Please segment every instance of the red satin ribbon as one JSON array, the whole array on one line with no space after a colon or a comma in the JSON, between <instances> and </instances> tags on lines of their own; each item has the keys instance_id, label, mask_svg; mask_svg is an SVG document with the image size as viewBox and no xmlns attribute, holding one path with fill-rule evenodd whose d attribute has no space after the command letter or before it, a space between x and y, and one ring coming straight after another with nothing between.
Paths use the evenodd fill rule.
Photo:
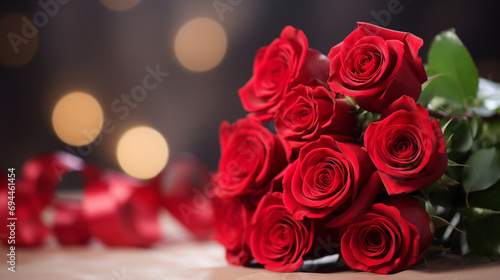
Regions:
<instances>
[{"instance_id":1,"label":"red satin ribbon","mask_svg":"<svg viewBox=\"0 0 500 280\"><path fill-rule=\"evenodd\" d=\"M15 237L14 242L9 240L10 234L10 228L0 227L0 240L5 244L19 246L34 246L41 245L49 234L48 228L42 221L40 215L47 205L51 203L57 183L61 180L64 175L71 171L75 171L80 170L83 166L83 161L69 154L61 153L55 153L48 155L35 157L27 161L24 165L21 172L21 177L17 172L15 180L16 184L14 196L15 207L14 216L10 215L10 211L7 207L8 199L8 187L7 180L3 179L0 190L0 217L2 221L6 221L14 224ZM7 220L8 217L15 217L17 220Z\"/></svg>"},{"instance_id":2,"label":"red satin ribbon","mask_svg":"<svg viewBox=\"0 0 500 280\"><path fill-rule=\"evenodd\" d=\"M85 163L79 158L67 153L58 152L51 154L32 158L26 162L23 166L21 174L22 185L18 186L17 192L25 194L29 196L34 196L33 205L32 205L35 210L41 211L52 202L55 190L58 184L66 174L72 171L81 171L84 167Z\"/></svg>"},{"instance_id":3,"label":"red satin ribbon","mask_svg":"<svg viewBox=\"0 0 500 280\"><path fill-rule=\"evenodd\" d=\"M82 205L83 211L91 229L92 235L107 245L122 246L149 246L155 242L159 241L161 236L158 219L158 212L159 208L158 193L154 185L144 183L121 174L115 173L109 171L101 176L100 180L95 181L86 186L84 193Z\"/></svg>"},{"instance_id":4,"label":"red satin ribbon","mask_svg":"<svg viewBox=\"0 0 500 280\"><path fill-rule=\"evenodd\" d=\"M90 240L91 236L86 219L84 217L80 201L69 199L57 199L54 203L54 222L52 230L54 235L59 243L71 245L80 244L86 244Z\"/></svg>"},{"instance_id":5,"label":"red satin ribbon","mask_svg":"<svg viewBox=\"0 0 500 280\"><path fill-rule=\"evenodd\" d=\"M182 224L192 232L197 239L203 239L209 237L213 231L213 213L211 205L212 189L210 173L207 167L194 157L190 155L183 155L171 160L166 168L156 179L157 183L160 187L162 205Z\"/></svg>"},{"instance_id":6,"label":"red satin ribbon","mask_svg":"<svg viewBox=\"0 0 500 280\"><path fill-rule=\"evenodd\" d=\"M35 246L43 244L50 232L41 219L41 213L49 205L54 206L54 215L52 233L61 244L86 244L92 236L108 246L149 246L161 239L158 213L162 204L199 238L207 237L211 231L211 209L208 198L200 196L201 186L209 181L209 171L199 162L194 159L175 161L167 167L169 176L178 179L165 182L162 174L149 181L136 180L124 174L106 170L101 170L72 155L65 153L56 153L32 158L26 162L16 180L15 208L15 246ZM65 175L71 172L80 172L85 185L82 200L53 199L56 188ZM10 212L7 207L8 193L5 174L0 173L0 219L5 222ZM0 241L8 246L10 233L9 228L0 226ZM189 208L197 211L189 214L190 219L186 221L186 213L181 210Z\"/></svg>"},{"instance_id":7,"label":"red satin ribbon","mask_svg":"<svg viewBox=\"0 0 500 280\"><path fill-rule=\"evenodd\" d=\"M2 183L2 187L0 189L0 221L2 221L2 225L0 228L0 241L8 246L37 246L42 244L45 240L49 233L49 229L45 225L40 218L40 214L33 206L35 203L35 199L31 196L16 192L14 202L15 200L15 215L11 216L7 207L9 199L8 198L6 183ZM13 218L16 220L7 220L7 218ZM2 182L6 182L4 178L2 178ZM14 224L11 227L6 226ZM2 173L1 177L5 177Z\"/></svg>"}]
</instances>

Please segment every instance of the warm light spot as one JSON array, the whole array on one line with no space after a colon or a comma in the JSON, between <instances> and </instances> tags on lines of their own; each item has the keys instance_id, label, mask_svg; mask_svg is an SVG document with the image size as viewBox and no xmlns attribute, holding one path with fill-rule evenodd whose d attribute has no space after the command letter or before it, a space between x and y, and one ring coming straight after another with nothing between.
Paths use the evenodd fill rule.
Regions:
<instances>
[{"instance_id":1,"label":"warm light spot","mask_svg":"<svg viewBox=\"0 0 500 280\"><path fill-rule=\"evenodd\" d=\"M227 40L225 32L221 25L212 19L206 18L197 18L186 23L178 32L175 39L175 50L176 56L180 63L189 70L198 72L210 70L218 65L224 57L227 47Z\"/></svg>"},{"instance_id":2,"label":"warm light spot","mask_svg":"<svg viewBox=\"0 0 500 280\"><path fill-rule=\"evenodd\" d=\"M20 13L10 13L0 19L0 63L10 67L18 67L24 65L30 61L36 53L38 46L38 29L29 17Z\"/></svg>"},{"instance_id":3,"label":"warm light spot","mask_svg":"<svg viewBox=\"0 0 500 280\"><path fill-rule=\"evenodd\" d=\"M103 122L103 112L99 103L94 97L86 93L80 92L74 92L66 95L59 100L55 106L52 115L52 123L57 136L65 143L75 146L81 146L91 143L99 134L102 128Z\"/></svg>"},{"instance_id":4,"label":"warm light spot","mask_svg":"<svg viewBox=\"0 0 500 280\"><path fill-rule=\"evenodd\" d=\"M156 176L165 166L168 158L169 152L166 140L164 138L159 132L151 128L143 126L139 126L131 129L124 133L120 139L117 146L117 158L120 166L126 173L137 178L146 179Z\"/></svg>"},{"instance_id":5,"label":"warm light spot","mask_svg":"<svg viewBox=\"0 0 500 280\"><path fill-rule=\"evenodd\" d=\"M128 10L134 7L138 4L139 4L141 0L100 0L101 4L110 10L119 12Z\"/></svg>"}]
</instances>

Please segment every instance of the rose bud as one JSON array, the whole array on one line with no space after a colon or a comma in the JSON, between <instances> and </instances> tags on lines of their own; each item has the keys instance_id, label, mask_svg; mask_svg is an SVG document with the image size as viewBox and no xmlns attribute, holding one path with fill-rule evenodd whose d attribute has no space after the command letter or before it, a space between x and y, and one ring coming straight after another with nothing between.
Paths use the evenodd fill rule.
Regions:
<instances>
[{"instance_id":1,"label":"rose bud","mask_svg":"<svg viewBox=\"0 0 500 280\"><path fill-rule=\"evenodd\" d=\"M339 137L344 137L357 139L362 131L354 107L343 98L335 99L335 93L329 92L325 87L311 87L302 85L298 85L289 92L285 97L276 115L275 124L276 130L279 136L284 139L287 144L287 154L296 154L301 147L309 142L317 140L322 135L335 135Z\"/></svg>"},{"instance_id":2,"label":"rose bud","mask_svg":"<svg viewBox=\"0 0 500 280\"><path fill-rule=\"evenodd\" d=\"M433 238L430 218L423 207L414 198L396 196L387 198L381 203L377 203L371 206L366 213L356 219L347 229L341 238L341 252L345 263L352 268L358 270L383 274L399 272L408 268L422 259L425 252L429 247Z\"/></svg>"},{"instance_id":3,"label":"rose bud","mask_svg":"<svg viewBox=\"0 0 500 280\"><path fill-rule=\"evenodd\" d=\"M326 81L328 77L328 72L329 62L326 56L315 50L308 49L308 42L306 37L302 31L287 25L282 31L280 37L274 40L269 46L263 47L258 51L254 62L253 75L246 85L238 91L243 107L254 117L263 122L269 121L277 110L280 102L282 98L290 89L299 84L316 85L326 85Z\"/></svg>"},{"instance_id":4,"label":"rose bud","mask_svg":"<svg viewBox=\"0 0 500 280\"><path fill-rule=\"evenodd\" d=\"M437 120L430 120L428 111L409 97L403 96L385 109L379 121L371 123L366 130L364 138L367 151L378 170L387 191L390 195L413 192L430 186L442 176L446 170L448 162L446 148L446 144Z\"/></svg>"},{"instance_id":5,"label":"rose bud","mask_svg":"<svg viewBox=\"0 0 500 280\"><path fill-rule=\"evenodd\" d=\"M217 171L213 176L216 194L223 197L247 194L262 196L270 190L270 186L269 182L287 165L287 161L283 145L279 138L273 134L259 122L252 119L247 118L239 120L231 126L228 122L223 122L220 127L221 155Z\"/></svg>"},{"instance_id":6,"label":"rose bud","mask_svg":"<svg viewBox=\"0 0 500 280\"><path fill-rule=\"evenodd\" d=\"M248 244L253 256L257 262L264 265L267 270L279 272L292 272L300 268L303 264L303 257L310 249L312 245L314 237L313 222L307 218L302 221L294 219L287 209L283 206L282 193L274 192L265 195L260 202L250 222L247 236Z\"/></svg>"},{"instance_id":7,"label":"rose bud","mask_svg":"<svg viewBox=\"0 0 500 280\"><path fill-rule=\"evenodd\" d=\"M328 82L332 91L352 97L359 106L368 111L378 113L402 95L407 95L417 101L421 92L421 85L428 79L420 57L418 55L418 51L423 44L423 40L411 34L387 29L365 23L358 23L358 28L345 38L345 40L331 49L328 57L331 62L330 67L330 75Z\"/></svg>"}]
</instances>

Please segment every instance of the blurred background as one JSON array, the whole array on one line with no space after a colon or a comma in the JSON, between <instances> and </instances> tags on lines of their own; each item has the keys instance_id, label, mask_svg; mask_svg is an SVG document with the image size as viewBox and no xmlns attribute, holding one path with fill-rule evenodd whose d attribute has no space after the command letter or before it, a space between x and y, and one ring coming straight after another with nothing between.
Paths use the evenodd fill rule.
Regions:
<instances>
[{"instance_id":1,"label":"blurred background","mask_svg":"<svg viewBox=\"0 0 500 280\"><path fill-rule=\"evenodd\" d=\"M332 46L342 41L356 26L356 21L365 21L393 29L411 32L425 41L420 53L424 60L433 37L443 30L454 27L476 62L481 76L500 82L500 32L499 1L422 1L400 0L365 1L227 0L168 1L144 0L56 0L22 1L0 1L0 167L4 170L9 167L20 168L29 157L58 150L69 152L101 167L122 170L135 177L150 178L157 174L169 159L185 153L193 154L213 170L217 168L219 153L218 127L222 120L234 121L245 116L237 92L251 76L254 56L258 49L269 44L287 24L304 31L311 47L327 54Z\"/></svg>"}]
</instances>

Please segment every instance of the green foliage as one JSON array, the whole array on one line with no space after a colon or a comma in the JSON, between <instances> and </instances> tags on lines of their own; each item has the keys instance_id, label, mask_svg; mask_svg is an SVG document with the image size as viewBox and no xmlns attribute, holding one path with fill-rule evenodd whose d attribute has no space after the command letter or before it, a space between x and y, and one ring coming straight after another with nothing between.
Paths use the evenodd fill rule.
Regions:
<instances>
[{"instance_id":1,"label":"green foliage","mask_svg":"<svg viewBox=\"0 0 500 280\"><path fill-rule=\"evenodd\" d=\"M474 151L465 164L469 166L463 169L463 187L467 193L484 190L494 185L500 178L500 155L495 147L481 149Z\"/></svg>"},{"instance_id":2,"label":"green foliage","mask_svg":"<svg viewBox=\"0 0 500 280\"><path fill-rule=\"evenodd\" d=\"M433 77L424 86L421 97L421 103L427 104L433 97L438 96L444 97L449 101L457 104L466 109L468 108L470 103L476 98L478 87L478 72L473 60L466 48L453 30L446 30L435 37L429 50L428 57L428 63L426 70L429 77Z\"/></svg>"},{"instance_id":3,"label":"green foliage","mask_svg":"<svg viewBox=\"0 0 500 280\"><path fill-rule=\"evenodd\" d=\"M470 208L483 208L490 209L496 211L500 211L500 182L494 186L482 191L475 192L470 194L469 203Z\"/></svg>"},{"instance_id":4,"label":"green foliage","mask_svg":"<svg viewBox=\"0 0 500 280\"><path fill-rule=\"evenodd\" d=\"M500 211L493 210L485 208L471 207L469 208L464 208L461 212L469 221L474 222L484 218L500 214Z\"/></svg>"},{"instance_id":5,"label":"green foliage","mask_svg":"<svg viewBox=\"0 0 500 280\"><path fill-rule=\"evenodd\" d=\"M492 256L500 256L500 215L487 216L487 217L471 221L467 225L467 241L470 248L475 252L481 255Z\"/></svg>"},{"instance_id":6,"label":"green foliage","mask_svg":"<svg viewBox=\"0 0 500 280\"><path fill-rule=\"evenodd\" d=\"M473 135L472 131L471 124L467 119L460 119L462 120L454 121L446 127L444 135L445 139L449 139L447 146L451 151L456 152L463 153L467 152L472 148L473 144Z\"/></svg>"},{"instance_id":7,"label":"green foliage","mask_svg":"<svg viewBox=\"0 0 500 280\"><path fill-rule=\"evenodd\" d=\"M443 135L446 141L449 162L446 174L425 193L429 199L424 205L436 228L435 245L451 252L462 252L464 263L480 263L500 257L500 84L479 77L473 61L466 48L453 30L446 30L436 36L429 49L426 70L429 79L423 86L419 102L430 110L435 110L431 116L439 119ZM456 231L446 234L450 227L466 232L466 236ZM460 216L453 225L449 222L456 218Z\"/></svg>"}]
</instances>

